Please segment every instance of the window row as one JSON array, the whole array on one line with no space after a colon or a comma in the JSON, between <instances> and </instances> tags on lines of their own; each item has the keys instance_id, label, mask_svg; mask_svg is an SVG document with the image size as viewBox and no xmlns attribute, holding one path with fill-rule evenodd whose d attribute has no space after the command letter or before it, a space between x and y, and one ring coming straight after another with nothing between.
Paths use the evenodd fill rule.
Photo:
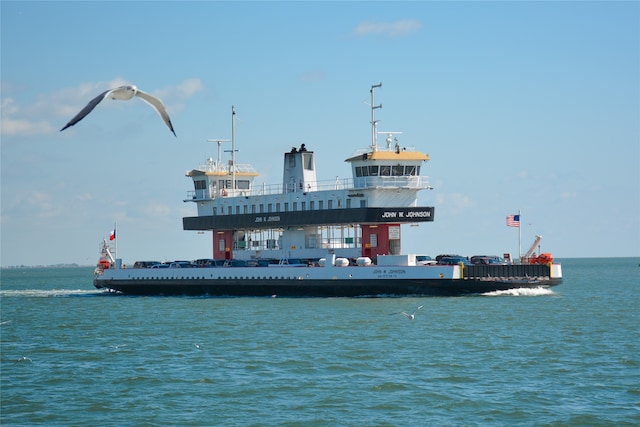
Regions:
<instances>
[{"instance_id":1,"label":"window row","mask_svg":"<svg viewBox=\"0 0 640 427\"><path fill-rule=\"evenodd\" d=\"M220 180L218 181L213 181L212 184L213 188L228 189L232 189L232 180ZM236 189L242 190L246 190L250 189L250 180L236 180ZM207 186L207 180L194 180L194 184L195 190L206 190Z\"/></svg>"},{"instance_id":2,"label":"window row","mask_svg":"<svg viewBox=\"0 0 640 427\"><path fill-rule=\"evenodd\" d=\"M420 173L420 165L369 165L367 166L357 166L355 169L356 177L377 176L418 176Z\"/></svg>"},{"instance_id":3,"label":"window row","mask_svg":"<svg viewBox=\"0 0 640 427\"><path fill-rule=\"evenodd\" d=\"M320 210L325 209L325 200L313 201L305 202L307 201L295 202L274 203L262 204L240 205L221 207L213 207L213 215L221 215L267 213L271 213L295 211ZM333 200L327 200L326 209L342 208L342 199L336 199L335 205ZM346 208L352 208L352 199L346 198ZM359 207L366 207L366 200L362 198L359 202Z\"/></svg>"}]
</instances>

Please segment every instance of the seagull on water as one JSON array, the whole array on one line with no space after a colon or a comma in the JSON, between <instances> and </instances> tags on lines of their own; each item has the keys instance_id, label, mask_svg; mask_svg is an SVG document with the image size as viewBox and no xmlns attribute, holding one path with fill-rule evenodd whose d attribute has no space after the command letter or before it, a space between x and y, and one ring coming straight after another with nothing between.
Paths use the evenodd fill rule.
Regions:
<instances>
[{"instance_id":1,"label":"seagull on water","mask_svg":"<svg viewBox=\"0 0 640 427\"><path fill-rule=\"evenodd\" d=\"M74 117L60 130L62 131L76 124L86 116L104 99L110 97L115 100L129 100L136 96L140 98L154 108L171 131L176 136L167 111L161 100L147 93L140 90L134 85L126 85L108 90L95 97Z\"/></svg>"},{"instance_id":2,"label":"seagull on water","mask_svg":"<svg viewBox=\"0 0 640 427\"><path fill-rule=\"evenodd\" d=\"M397 313L392 313L395 314L401 314L408 318L410 320L414 320L415 318L415 313L419 310L423 308L423 305L420 306L413 310L412 314L411 312L410 314L404 311Z\"/></svg>"}]
</instances>

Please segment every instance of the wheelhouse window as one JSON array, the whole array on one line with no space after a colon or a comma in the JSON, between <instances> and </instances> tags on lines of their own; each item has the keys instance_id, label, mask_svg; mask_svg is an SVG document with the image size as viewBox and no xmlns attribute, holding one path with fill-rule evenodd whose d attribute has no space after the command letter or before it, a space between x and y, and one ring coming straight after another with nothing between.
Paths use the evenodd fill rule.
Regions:
<instances>
[{"instance_id":1,"label":"wheelhouse window","mask_svg":"<svg viewBox=\"0 0 640 427\"><path fill-rule=\"evenodd\" d=\"M236 189L247 190L250 188L250 181L248 180L236 180ZM219 184L220 188L232 189L232 180L219 180Z\"/></svg>"}]
</instances>

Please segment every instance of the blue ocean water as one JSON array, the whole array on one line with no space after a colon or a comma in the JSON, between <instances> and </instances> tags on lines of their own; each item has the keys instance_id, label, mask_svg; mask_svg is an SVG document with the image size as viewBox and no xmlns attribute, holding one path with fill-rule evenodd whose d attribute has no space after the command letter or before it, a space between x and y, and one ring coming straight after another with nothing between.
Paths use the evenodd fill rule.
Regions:
<instances>
[{"instance_id":1,"label":"blue ocean water","mask_svg":"<svg viewBox=\"0 0 640 427\"><path fill-rule=\"evenodd\" d=\"M1 272L0 305L1 425L202 426L213 425L246 426L279 425L293 426L506 425L610 426L640 425L640 258L562 259L565 282L552 290L514 291L486 295L449 298L335 298L331 299L136 297L108 294L92 288L92 268L6 269ZM413 321L396 313L422 306Z\"/></svg>"}]
</instances>

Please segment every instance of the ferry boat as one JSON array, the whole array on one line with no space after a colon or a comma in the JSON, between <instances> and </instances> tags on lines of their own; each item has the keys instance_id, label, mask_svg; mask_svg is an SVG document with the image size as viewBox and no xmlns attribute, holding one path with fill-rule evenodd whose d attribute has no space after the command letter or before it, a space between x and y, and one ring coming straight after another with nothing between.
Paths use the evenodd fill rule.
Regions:
<instances>
[{"instance_id":1,"label":"ferry boat","mask_svg":"<svg viewBox=\"0 0 640 427\"><path fill-rule=\"evenodd\" d=\"M423 164L431 159L429 155L399 143L400 132L378 132L376 116L375 89L381 87L382 83L371 86L371 145L345 158L351 168L352 178L317 181L315 152L303 144L285 151L282 182L275 185L256 185L257 172L251 165L236 163L235 132L235 110L232 106L231 158L226 164L221 161L221 145L224 140L218 140L218 158L185 173L194 183L184 202L194 203L198 215L183 218L183 229L212 233L212 258L167 264L140 261L126 268L106 239L102 242L102 254L94 275L94 287L135 295L339 297L426 295L445 296L472 294L526 287L549 287L562 283L561 265L548 258L542 263L475 265L465 262L449 265L420 262L421 256L401 253L402 225L434 222L435 207L418 205L417 192L430 189L427 178L421 175ZM378 144L379 134L386 137L382 146Z\"/></svg>"}]
</instances>

